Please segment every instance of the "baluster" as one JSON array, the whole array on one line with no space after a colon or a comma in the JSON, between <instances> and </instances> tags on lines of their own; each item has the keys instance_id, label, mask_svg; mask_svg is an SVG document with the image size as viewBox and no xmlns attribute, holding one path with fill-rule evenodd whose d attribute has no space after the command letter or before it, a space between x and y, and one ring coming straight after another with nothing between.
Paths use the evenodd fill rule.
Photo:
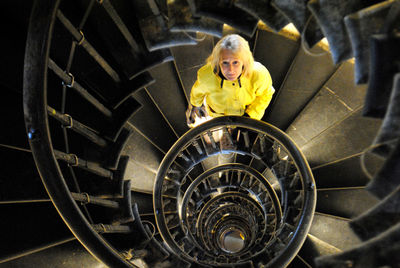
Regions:
<instances>
[{"instance_id":1,"label":"baluster","mask_svg":"<svg viewBox=\"0 0 400 268\"><path fill-rule=\"evenodd\" d=\"M75 89L79 94L89 102L98 110L108 117L112 117L112 112L101 103L76 81L73 75L69 73L69 74L65 73L52 59L49 59L49 61L48 65L50 69L66 83L68 88L69 87Z\"/></svg>"},{"instance_id":2,"label":"baluster","mask_svg":"<svg viewBox=\"0 0 400 268\"><path fill-rule=\"evenodd\" d=\"M79 134L85 137L101 147L106 147L107 145L107 141L98 135L99 134L85 125L74 119L69 115L67 114L63 114L48 106L47 109L48 114L60 122L63 126L64 127L69 128L73 130Z\"/></svg>"},{"instance_id":3,"label":"baluster","mask_svg":"<svg viewBox=\"0 0 400 268\"><path fill-rule=\"evenodd\" d=\"M119 76L117 73L106 61L93 47L90 43L86 40L82 31L78 31L73 25L64 15L59 9L57 12L57 17L65 27L72 35L78 42L78 45L81 45L88 53L110 76L114 81L118 83L121 81Z\"/></svg>"},{"instance_id":4,"label":"baluster","mask_svg":"<svg viewBox=\"0 0 400 268\"><path fill-rule=\"evenodd\" d=\"M90 194L84 193L77 193L71 192L72 197L77 201L78 201L84 204L90 204L99 205L105 207L117 209L119 208L119 203L115 201L109 200L104 199L93 196L88 195Z\"/></svg>"},{"instance_id":5,"label":"baluster","mask_svg":"<svg viewBox=\"0 0 400 268\"><path fill-rule=\"evenodd\" d=\"M121 225L116 225L98 224L92 224L92 227L96 232L101 233L131 233L132 231L130 227L129 226Z\"/></svg>"},{"instance_id":6,"label":"baluster","mask_svg":"<svg viewBox=\"0 0 400 268\"><path fill-rule=\"evenodd\" d=\"M83 159L77 158L79 157L74 154L67 154L63 152L54 149L54 153L57 159L61 160L67 163L71 166L75 166L83 169L95 174L109 179L113 179L113 172L107 169L105 169L101 167L97 164Z\"/></svg>"}]
</instances>

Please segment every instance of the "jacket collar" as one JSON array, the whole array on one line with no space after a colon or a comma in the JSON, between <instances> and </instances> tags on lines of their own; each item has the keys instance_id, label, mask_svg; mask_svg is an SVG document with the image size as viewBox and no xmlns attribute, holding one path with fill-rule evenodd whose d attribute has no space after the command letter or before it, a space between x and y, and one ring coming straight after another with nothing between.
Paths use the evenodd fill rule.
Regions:
<instances>
[{"instance_id":1,"label":"jacket collar","mask_svg":"<svg viewBox=\"0 0 400 268\"><path fill-rule=\"evenodd\" d=\"M221 79L220 88L224 87L223 86L224 80L227 80L224 76L221 71L218 73L218 75ZM241 87L241 82L240 77L241 79L241 73L237 79L240 89Z\"/></svg>"}]
</instances>

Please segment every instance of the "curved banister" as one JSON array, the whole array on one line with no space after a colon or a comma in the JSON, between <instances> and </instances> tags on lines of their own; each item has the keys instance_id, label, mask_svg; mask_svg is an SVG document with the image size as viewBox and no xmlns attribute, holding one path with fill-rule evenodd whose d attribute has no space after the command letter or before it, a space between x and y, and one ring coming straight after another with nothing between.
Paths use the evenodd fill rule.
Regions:
<instances>
[{"instance_id":1,"label":"curved banister","mask_svg":"<svg viewBox=\"0 0 400 268\"><path fill-rule=\"evenodd\" d=\"M186 180L186 176L194 166L201 162L205 158L195 154L197 154L199 147L197 140L203 139L204 135L211 137L210 131L223 128L243 128L258 133L278 143L285 152L288 157L293 160L293 164L297 170L302 183L302 188L304 193L302 203L302 211L296 228L292 232L290 240L285 246L285 248L281 253L270 260L264 267L286 267L297 254L305 240L311 225L316 204L316 192L315 185L311 170L304 156L292 139L282 131L275 127L267 123L249 118L234 116L215 118L192 129L182 136L170 149L161 163L159 168L154 186L153 195L153 202L157 225L163 239L178 256L189 261L197 261L201 264L205 264L185 252L175 239L176 233L172 235L167 224L168 220L165 218L163 205L164 192L172 188L168 185L172 180L176 188L174 192L180 192L182 184L187 184ZM181 174L181 178L175 177L170 179L169 174L177 173L172 166L184 165L178 161L181 157L188 166L179 168L186 169L186 174ZM213 152L209 155L215 154L234 152L238 149L233 147L228 149ZM193 155L188 155L192 144L196 144ZM212 141L210 143L215 149L218 142ZM212 265L223 266L225 265L216 263ZM176 202L178 208L183 204ZM191 189L195 186L191 185L186 189ZM283 232L284 227L279 231ZM185 229L183 233L188 232Z\"/></svg>"},{"instance_id":2,"label":"curved banister","mask_svg":"<svg viewBox=\"0 0 400 268\"><path fill-rule=\"evenodd\" d=\"M24 111L25 123L28 137L33 156L43 183L54 205L64 221L69 228L81 243L96 257L111 267L136 267L123 259L115 249L92 228L74 200L63 177L62 173L55 157L50 134L47 113L47 75L51 38L56 15L60 1L50 0L41 0L34 3L29 24L24 67L23 94Z\"/></svg>"}]
</instances>

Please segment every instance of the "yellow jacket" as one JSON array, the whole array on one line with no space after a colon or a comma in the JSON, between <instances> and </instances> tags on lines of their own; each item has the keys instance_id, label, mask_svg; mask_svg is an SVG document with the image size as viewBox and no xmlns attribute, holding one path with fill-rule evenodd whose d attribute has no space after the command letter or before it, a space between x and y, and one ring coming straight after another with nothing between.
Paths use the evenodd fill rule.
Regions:
<instances>
[{"instance_id":1,"label":"yellow jacket","mask_svg":"<svg viewBox=\"0 0 400 268\"><path fill-rule=\"evenodd\" d=\"M190 101L193 106L201 107L205 99L207 113L213 117L225 115L243 115L245 111L250 117L259 120L263 117L265 110L269 104L275 90L272 86L272 79L267 69L260 63L254 61L253 73L250 78L240 77L235 81L231 81L223 79L219 75L214 73L210 64L207 64L200 68L197 75L197 80L192 88L190 96Z\"/></svg>"}]
</instances>

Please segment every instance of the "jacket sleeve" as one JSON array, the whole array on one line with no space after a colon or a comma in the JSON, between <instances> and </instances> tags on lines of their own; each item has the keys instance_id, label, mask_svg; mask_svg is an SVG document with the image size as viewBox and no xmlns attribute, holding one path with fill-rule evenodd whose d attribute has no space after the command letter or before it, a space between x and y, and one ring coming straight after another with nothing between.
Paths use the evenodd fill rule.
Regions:
<instances>
[{"instance_id":1,"label":"jacket sleeve","mask_svg":"<svg viewBox=\"0 0 400 268\"><path fill-rule=\"evenodd\" d=\"M247 106L246 113L252 118L260 120L263 116L265 111L269 104L275 91L272 85L272 80L270 75L267 69L263 65L260 70L258 70L255 78L253 81L253 85L255 92L256 98L251 104Z\"/></svg>"},{"instance_id":2,"label":"jacket sleeve","mask_svg":"<svg viewBox=\"0 0 400 268\"><path fill-rule=\"evenodd\" d=\"M204 68L207 66L202 66L204 67L200 68L197 74L197 79L193 86L191 90L190 97L190 103L194 106L198 107L202 106L204 98L205 97L207 92L207 88L205 79L204 75Z\"/></svg>"}]
</instances>

